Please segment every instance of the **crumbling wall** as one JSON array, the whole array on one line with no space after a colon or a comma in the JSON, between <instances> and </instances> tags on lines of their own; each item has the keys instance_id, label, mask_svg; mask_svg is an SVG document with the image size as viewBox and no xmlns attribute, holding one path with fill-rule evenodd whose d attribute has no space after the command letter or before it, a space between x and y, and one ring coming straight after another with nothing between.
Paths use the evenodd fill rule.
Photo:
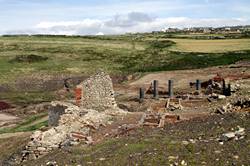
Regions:
<instances>
[{"instance_id":1,"label":"crumbling wall","mask_svg":"<svg viewBox=\"0 0 250 166\"><path fill-rule=\"evenodd\" d=\"M90 129L94 130L98 129L102 125L106 125L112 122L112 117L120 115L124 115L127 113L118 108L114 96L114 92L112 83L111 78L107 75L102 72L91 77L82 83L83 91L82 106L80 107L70 103L62 102L52 102L51 104L52 106L49 111L49 124L54 127L44 132L40 131L36 131L31 137L31 141L27 145L22 153L22 157L16 162L20 162L32 159L35 159L47 154L53 150L66 146L78 144L79 141L89 144L93 141L90 135Z\"/></svg>"},{"instance_id":2,"label":"crumbling wall","mask_svg":"<svg viewBox=\"0 0 250 166\"><path fill-rule=\"evenodd\" d=\"M103 112L99 112L95 110L87 109L82 109L74 105L69 103L59 102L53 102L52 105L55 106L60 106L61 108L65 108L65 112L60 118L58 122L58 126L50 129L44 132L40 131L36 131L31 137L31 141L27 145L25 149L22 153L22 157L21 161L38 158L43 155L47 154L53 150L63 147L63 146L74 145L81 141L88 143L91 143L91 138L89 135L90 129L98 129L101 125L105 125L109 123L113 116L108 113L104 111ZM118 114L124 112L119 112Z\"/></svg>"},{"instance_id":3,"label":"crumbling wall","mask_svg":"<svg viewBox=\"0 0 250 166\"><path fill-rule=\"evenodd\" d=\"M53 106L52 106L49 108L48 113L49 116L48 123L49 126L58 126L60 117L61 117L61 115L65 114L65 111L66 107L62 105L58 105L60 104Z\"/></svg>"},{"instance_id":4,"label":"crumbling wall","mask_svg":"<svg viewBox=\"0 0 250 166\"><path fill-rule=\"evenodd\" d=\"M112 81L109 75L108 75L103 72L100 72L86 80L82 83L82 89L83 87L82 94L82 103L81 105L83 108L92 109L99 111L103 111L109 109L116 109L118 108L115 100L113 86Z\"/></svg>"}]
</instances>

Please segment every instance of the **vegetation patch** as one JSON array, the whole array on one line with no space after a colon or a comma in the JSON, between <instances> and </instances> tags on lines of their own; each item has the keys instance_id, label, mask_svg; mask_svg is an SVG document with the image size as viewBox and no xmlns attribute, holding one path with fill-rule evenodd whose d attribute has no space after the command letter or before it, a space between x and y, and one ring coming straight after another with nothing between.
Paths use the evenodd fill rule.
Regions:
<instances>
[{"instance_id":1,"label":"vegetation patch","mask_svg":"<svg viewBox=\"0 0 250 166\"><path fill-rule=\"evenodd\" d=\"M150 43L150 47L156 49L162 49L167 48L174 45L175 44L177 44L173 41L167 40L158 41L160 40L154 40L156 41L151 41Z\"/></svg>"},{"instance_id":2,"label":"vegetation patch","mask_svg":"<svg viewBox=\"0 0 250 166\"><path fill-rule=\"evenodd\" d=\"M16 104L20 105L24 105L24 106L28 104L35 104L43 102L48 102L56 98L56 97L53 93L53 92L40 91L34 92L22 92L22 90L18 91L16 91L0 93L0 100L11 101Z\"/></svg>"},{"instance_id":3,"label":"vegetation patch","mask_svg":"<svg viewBox=\"0 0 250 166\"><path fill-rule=\"evenodd\" d=\"M112 75L126 75L138 73L164 71L186 69L192 69L231 64L241 60L250 60L250 53L249 49L250 43L250 39L201 40L174 38L168 39L164 38L166 34L157 34L148 33L144 34L135 34L100 36L69 36L48 36L44 35L28 36L8 36L0 37L0 84L6 84L12 92L0 93L0 99L17 103L35 103L45 101L49 101L55 99L54 93L42 92L35 86L30 86L29 92L23 93L24 89L16 86L15 82L25 76L31 76L35 73L37 75L45 75L51 78L60 75L90 75L101 69ZM186 34L170 34L173 35L188 35Z\"/></svg>"},{"instance_id":4,"label":"vegetation patch","mask_svg":"<svg viewBox=\"0 0 250 166\"><path fill-rule=\"evenodd\" d=\"M47 116L47 113L40 113L42 114L35 115L30 117L23 122L12 128L6 128L0 129L0 134L7 133L23 132L32 131L39 129L44 126L48 126L48 120L43 121L41 122L35 123L35 121L36 121Z\"/></svg>"},{"instance_id":5,"label":"vegetation patch","mask_svg":"<svg viewBox=\"0 0 250 166\"><path fill-rule=\"evenodd\" d=\"M18 55L13 59L9 61L11 62L26 63L31 63L44 61L48 60L48 57L41 56L32 54L28 55Z\"/></svg>"},{"instance_id":6,"label":"vegetation patch","mask_svg":"<svg viewBox=\"0 0 250 166\"><path fill-rule=\"evenodd\" d=\"M130 73L137 72L148 72L167 71L176 70L189 69L193 69L209 67L213 66L226 65L232 64L242 60L250 60L250 51L242 51L240 52L217 53L206 53L184 52L169 52L165 54L160 53L156 52L155 53L151 52L141 52L136 54L135 56L125 57L119 62L123 62L123 66L122 70L132 72Z\"/></svg>"}]
</instances>

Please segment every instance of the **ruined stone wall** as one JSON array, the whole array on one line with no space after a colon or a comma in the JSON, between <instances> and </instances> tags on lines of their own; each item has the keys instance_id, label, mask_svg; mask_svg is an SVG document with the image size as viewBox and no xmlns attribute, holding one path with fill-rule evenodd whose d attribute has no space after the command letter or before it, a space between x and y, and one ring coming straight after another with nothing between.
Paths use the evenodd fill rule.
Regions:
<instances>
[{"instance_id":1,"label":"ruined stone wall","mask_svg":"<svg viewBox=\"0 0 250 166\"><path fill-rule=\"evenodd\" d=\"M82 92L82 105L81 103L82 108L91 109L93 109L99 111L103 111L109 109L116 109L117 107L117 105L115 100L113 86L112 81L109 75L108 75L103 72L100 72L95 75L84 81L82 84L83 91Z\"/></svg>"},{"instance_id":2,"label":"ruined stone wall","mask_svg":"<svg viewBox=\"0 0 250 166\"><path fill-rule=\"evenodd\" d=\"M54 105L56 106L51 106L48 111L49 118L48 121L48 125L51 126L58 126L60 117L61 117L61 115L65 114L65 111L66 107L61 105Z\"/></svg>"},{"instance_id":3,"label":"ruined stone wall","mask_svg":"<svg viewBox=\"0 0 250 166\"><path fill-rule=\"evenodd\" d=\"M89 135L90 129L98 129L102 125L106 125L110 120L112 115L110 115L104 111L105 112L99 112L94 110L88 109L82 109L72 104L63 102L52 102L52 106L56 108L58 107L65 108L64 114L59 117L58 126L52 128L44 132L40 131L36 131L31 137L31 141L27 145L22 153L21 162L26 160L35 159L47 154L53 150L66 146L73 145L77 144L80 141L84 141L87 143L91 143L91 138Z\"/></svg>"},{"instance_id":4,"label":"ruined stone wall","mask_svg":"<svg viewBox=\"0 0 250 166\"><path fill-rule=\"evenodd\" d=\"M81 104L81 107L75 105L70 103L62 102L52 102L49 111L49 124L53 127L44 132L40 131L36 131L31 137L31 141L27 145L24 150L21 157L20 162L32 159L36 159L54 150L65 146L74 145L81 141L85 141L88 145L92 140L90 135L90 130L98 129L102 125L106 125L112 122L112 116L124 115L127 113L118 108L114 96L114 92L111 78L106 73L101 72L86 80L80 85L83 89Z\"/></svg>"},{"instance_id":5,"label":"ruined stone wall","mask_svg":"<svg viewBox=\"0 0 250 166\"><path fill-rule=\"evenodd\" d=\"M19 164L23 162L23 161L32 160L36 159L49 153L56 149L61 148L67 146L77 145L80 141L87 144L91 144L93 142L92 138L90 134L90 130L99 129L100 126L104 126L111 123L112 116L124 115L127 113L123 111L105 111L99 112L95 110L89 109L82 109L74 105L69 103L59 102L53 102L51 106L57 106L59 105L65 108L65 114L61 115L59 121L58 126L51 128L45 132L39 131L34 132L31 136L30 141L22 152L21 157L14 161Z\"/></svg>"}]
</instances>

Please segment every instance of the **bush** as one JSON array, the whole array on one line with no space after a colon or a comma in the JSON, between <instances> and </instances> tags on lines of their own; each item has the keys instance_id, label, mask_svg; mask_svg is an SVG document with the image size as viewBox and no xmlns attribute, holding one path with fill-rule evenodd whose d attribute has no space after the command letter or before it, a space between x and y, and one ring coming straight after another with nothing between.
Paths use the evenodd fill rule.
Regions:
<instances>
[{"instance_id":1,"label":"bush","mask_svg":"<svg viewBox=\"0 0 250 166\"><path fill-rule=\"evenodd\" d=\"M158 40L150 42L150 47L156 49L160 49L167 48L174 45L175 43L175 42L167 40L165 41L159 41Z\"/></svg>"}]
</instances>

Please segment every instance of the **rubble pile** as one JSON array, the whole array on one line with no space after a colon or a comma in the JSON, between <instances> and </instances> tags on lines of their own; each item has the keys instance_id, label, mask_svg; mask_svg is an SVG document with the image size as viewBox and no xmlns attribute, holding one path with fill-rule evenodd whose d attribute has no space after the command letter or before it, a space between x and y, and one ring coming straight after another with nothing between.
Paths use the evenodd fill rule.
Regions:
<instances>
[{"instance_id":1,"label":"rubble pile","mask_svg":"<svg viewBox=\"0 0 250 166\"><path fill-rule=\"evenodd\" d=\"M65 146L78 144L80 140L84 141L88 144L91 143L90 130L93 129L98 129L101 125L105 125L109 123L112 116L107 113L109 112L99 112L95 110L87 109L82 109L72 104L60 102L54 102L53 105L62 105L67 108L65 110L65 114L62 115L60 119L57 127L52 128L47 131L43 132L41 131L37 131L31 136L31 140L28 144L23 152L23 156L22 160L35 159L42 155L46 154L50 152L55 149Z\"/></svg>"},{"instance_id":2,"label":"rubble pile","mask_svg":"<svg viewBox=\"0 0 250 166\"><path fill-rule=\"evenodd\" d=\"M245 131L245 129L243 128L238 126L238 129L236 131L232 132L225 133L221 135L221 136L219 139L218 138L219 142L223 142L233 140L239 140L244 138L246 134Z\"/></svg>"},{"instance_id":3,"label":"rubble pile","mask_svg":"<svg viewBox=\"0 0 250 166\"><path fill-rule=\"evenodd\" d=\"M170 100L172 99L168 99L165 106L166 110L171 111L179 110L183 110L183 106L181 104L181 99L177 99L179 100L176 102Z\"/></svg>"},{"instance_id":4,"label":"rubble pile","mask_svg":"<svg viewBox=\"0 0 250 166\"><path fill-rule=\"evenodd\" d=\"M223 114L225 113L238 111L243 109L250 108L250 97L241 97L243 98L238 98L234 99L230 102L229 102L226 104L220 107L215 110L215 113Z\"/></svg>"},{"instance_id":5,"label":"rubble pile","mask_svg":"<svg viewBox=\"0 0 250 166\"><path fill-rule=\"evenodd\" d=\"M89 79L82 84L84 85L83 89L85 93L81 107L75 105L70 103L64 102L52 102L51 107L49 113L49 125L54 126L45 132L37 131L31 136L31 140L22 152L21 162L32 159L36 159L56 149L64 147L78 144L80 141L89 144L94 143L89 131L98 129L100 126L104 126L111 123L114 116L126 115L124 114L128 113L118 108L115 101L113 89L111 80L109 76L102 73L94 76ZM104 80L100 79L104 77Z\"/></svg>"}]
</instances>

